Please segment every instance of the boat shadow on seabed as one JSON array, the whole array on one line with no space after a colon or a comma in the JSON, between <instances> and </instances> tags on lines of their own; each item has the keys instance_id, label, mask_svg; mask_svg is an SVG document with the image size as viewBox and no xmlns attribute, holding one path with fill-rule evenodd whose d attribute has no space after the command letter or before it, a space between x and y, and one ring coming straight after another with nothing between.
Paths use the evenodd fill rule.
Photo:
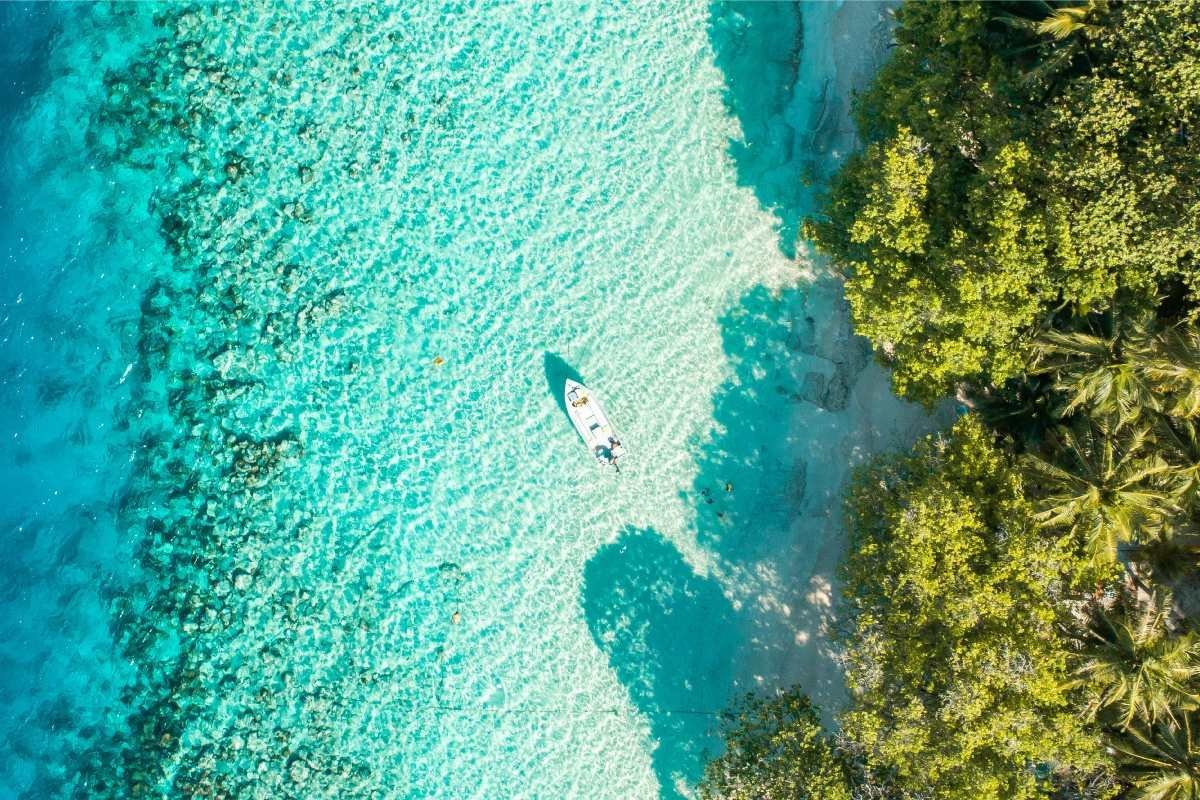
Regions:
<instances>
[{"instance_id":1,"label":"boat shadow on seabed","mask_svg":"<svg viewBox=\"0 0 1200 800\"><path fill-rule=\"evenodd\" d=\"M544 352L544 368L548 390L565 419L570 423L570 415L567 408L563 388L566 380L572 380L587 385L579 372L556 353L549 351Z\"/></svg>"}]
</instances>

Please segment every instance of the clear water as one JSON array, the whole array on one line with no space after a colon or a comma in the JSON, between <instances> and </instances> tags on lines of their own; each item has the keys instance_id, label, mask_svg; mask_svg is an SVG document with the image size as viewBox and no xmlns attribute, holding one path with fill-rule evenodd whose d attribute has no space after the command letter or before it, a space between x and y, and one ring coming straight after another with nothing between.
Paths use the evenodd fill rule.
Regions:
<instances>
[{"instance_id":1,"label":"clear water","mask_svg":"<svg viewBox=\"0 0 1200 800\"><path fill-rule=\"evenodd\" d=\"M133 538L117 519L122 490L129 477L138 434L131 404L132 379L126 371L136 347L141 287L164 258L156 230L144 206L153 178L112 165L100 170L86 143L87 124L105 71L122 67L149 20L115 17L100 8L82 10L44 4L0 3L0 540L4 553L0 587L0 797L54 797L72 780L71 755L82 750L106 722L124 720L119 692L136 674L109 634L113 598L129 585Z\"/></svg>"},{"instance_id":2,"label":"clear water","mask_svg":"<svg viewBox=\"0 0 1200 800\"><path fill-rule=\"evenodd\" d=\"M18 7L0 8L0 36L22 43L3 102L0 327L1 523L10 560L3 583L0 795L226 792L237 797L641 798L686 796L715 740L716 715L735 691L811 677L815 691L837 697L837 683L804 670L829 656L813 616L793 603L834 543L826 535L846 466L862 454L843 445L859 418L844 394L867 364L863 347L845 336L830 351L818 335L844 314L836 289L797 266L793 238L809 196L802 179L824 175L840 154L819 149L809 129L828 77L828 6L660 3L408 6ZM557 394L570 373L600 389L631 453L622 473L598 470L567 421Z\"/></svg>"}]
</instances>

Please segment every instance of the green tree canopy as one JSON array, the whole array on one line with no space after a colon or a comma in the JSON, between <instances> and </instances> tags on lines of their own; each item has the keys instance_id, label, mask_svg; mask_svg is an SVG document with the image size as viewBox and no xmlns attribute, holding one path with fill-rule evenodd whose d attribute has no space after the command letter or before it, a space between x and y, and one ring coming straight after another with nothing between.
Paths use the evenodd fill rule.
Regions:
<instances>
[{"instance_id":1,"label":"green tree canopy","mask_svg":"<svg viewBox=\"0 0 1200 800\"><path fill-rule=\"evenodd\" d=\"M707 764L699 795L705 800L850 800L846 771L822 727L817 713L807 696L796 687L773 697L746 695L733 710L724 730L726 749L723 755Z\"/></svg>"},{"instance_id":2,"label":"green tree canopy","mask_svg":"<svg viewBox=\"0 0 1200 800\"><path fill-rule=\"evenodd\" d=\"M1033 509L1023 496L1020 472L994 447L978 419L970 415L958 421L949 439L932 437L917 445L912 455L883 460L857 476L849 497L850 551L845 567L846 592L855 620L847 643L848 681L854 696L853 708L842 717L847 735L865 745L872 762L892 768L899 786L941 800L1015 800L1039 796L1039 774L1069 767L1089 769L1103 762L1097 735L1081 718L1067 692L1071 655L1057 627L1062 620L1061 577L1070 570L1069 555L1049 538L1039 535Z\"/></svg>"},{"instance_id":3,"label":"green tree canopy","mask_svg":"<svg viewBox=\"0 0 1200 800\"><path fill-rule=\"evenodd\" d=\"M1200 229L1200 2L1091 4L1063 41L1030 25L1004 24L1018 18L1001 6L976 3L907 3L898 11L895 53L857 104L857 124L868 146L848 161L834 181L823 215L807 228L820 248L831 254L843 273L855 323L893 365L897 391L928 402L945 395L961 380L998 383L1021 372L1035 334L1054 310L1068 304L1084 310L1106 307L1122 296L1149 296L1161 285L1181 286L1195 298L1200 278L1195 255Z\"/></svg>"}]
</instances>

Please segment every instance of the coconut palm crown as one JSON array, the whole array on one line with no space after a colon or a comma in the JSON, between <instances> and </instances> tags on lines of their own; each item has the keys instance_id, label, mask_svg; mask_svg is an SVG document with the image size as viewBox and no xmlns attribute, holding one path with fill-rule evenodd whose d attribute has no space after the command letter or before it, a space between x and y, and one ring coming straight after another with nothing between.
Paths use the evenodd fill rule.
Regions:
<instances>
[{"instance_id":1,"label":"coconut palm crown","mask_svg":"<svg viewBox=\"0 0 1200 800\"><path fill-rule=\"evenodd\" d=\"M1084 629L1077 635L1085 648L1075 671L1074 685L1094 691L1087 709L1090 718L1105 720L1125 730L1138 721L1152 725L1162 720L1177 722L1180 714L1200 708L1197 678L1200 674L1200 639L1191 630L1176 635L1167 627L1171 604L1169 598L1152 598L1137 608L1109 610L1099 607L1093 610Z\"/></svg>"}]
</instances>

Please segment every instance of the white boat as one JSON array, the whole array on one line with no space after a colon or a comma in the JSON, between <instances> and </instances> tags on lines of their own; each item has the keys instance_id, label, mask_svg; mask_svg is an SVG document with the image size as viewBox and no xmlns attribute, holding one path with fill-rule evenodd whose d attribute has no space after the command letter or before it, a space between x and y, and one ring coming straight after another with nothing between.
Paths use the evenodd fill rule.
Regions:
<instances>
[{"instance_id":1,"label":"white boat","mask_svg":"<svg viewBox=\"0 0 1200 800\"><path fill-rule=\"evenodd\" d=\"M577 430L600 464L617 466L620 458L625 455L625 450L595 393L576 381L567 378L564 391L567 411Z\"/></svg>"}]
</instances>

